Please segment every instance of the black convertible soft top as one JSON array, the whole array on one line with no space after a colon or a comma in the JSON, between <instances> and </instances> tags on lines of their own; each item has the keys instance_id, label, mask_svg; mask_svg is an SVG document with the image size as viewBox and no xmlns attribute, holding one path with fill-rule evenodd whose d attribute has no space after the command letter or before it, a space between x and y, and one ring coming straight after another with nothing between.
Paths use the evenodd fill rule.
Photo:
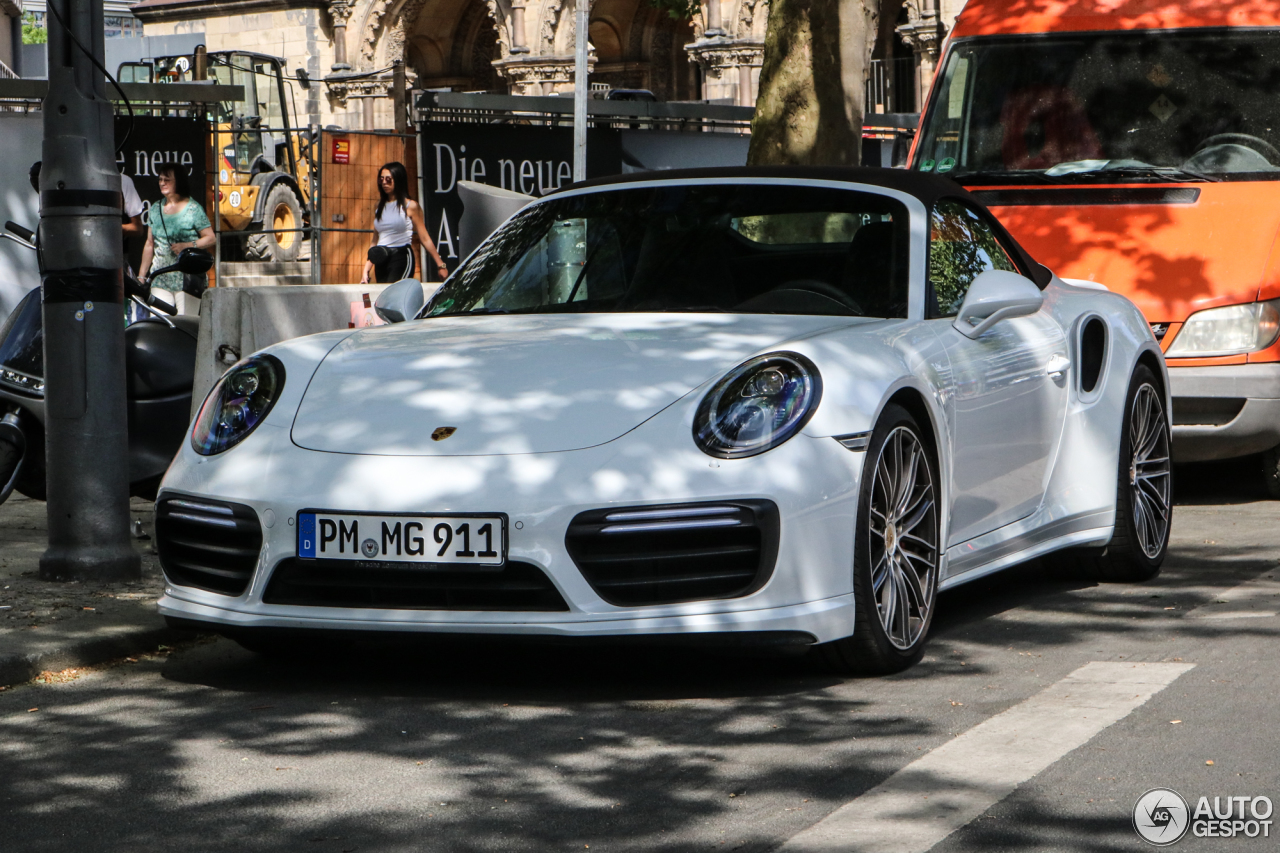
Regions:
<instances>
[{"instance_id":1,"label":"black convertible soft top","mask_svg":"<svg viewBox=\"0 0 1280 853\"><path fill-rule=\"evenodd\" d=\"M914 196L930 211L936 202L943 199L958 199L989 214L1003 242L1012 249L1019 264L1042 289L1049 284L1053 273L1033 259L987 208L962 186L948 178L935 174L909 170L865 167L811 166L743 166L651 171L588 180L563 187L556 193L587 188L601 188L651 181L718 179L799 179L854 183L891 189Z\"/></svg>"}]
</instances>

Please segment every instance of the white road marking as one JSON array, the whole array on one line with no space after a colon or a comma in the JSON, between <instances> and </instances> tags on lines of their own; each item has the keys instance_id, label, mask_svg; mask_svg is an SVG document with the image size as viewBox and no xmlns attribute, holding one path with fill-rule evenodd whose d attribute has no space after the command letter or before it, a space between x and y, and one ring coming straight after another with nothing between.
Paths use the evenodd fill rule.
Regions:
<instances>
[{"instance_id":1,"label":"white road marking","mask_svg":"<svg viewBox=\"0 0 1280 853\"><path fill-rule=\"evenodd\" d=\"M1216 595L1211 602L1189 611L1184 618L1213 619L1258 618L1273 617L1277 615L1276 607L1280 602L1280 580L1276 580L1274 571Z\"/></svg>"},{"instance_id":2,"label":"white road marking","mask_svg":"<svg viewBox=\"0 0 1280 853\"><path fill-rule=\"evenodd\" d=\"M1136 709L1187 671L1195 664L1091 662L1034 696L976 726L903 768L890 778L789 840L779 853L923 853L1012 793L1016 788Z\"/></svg>"}]
</instances>

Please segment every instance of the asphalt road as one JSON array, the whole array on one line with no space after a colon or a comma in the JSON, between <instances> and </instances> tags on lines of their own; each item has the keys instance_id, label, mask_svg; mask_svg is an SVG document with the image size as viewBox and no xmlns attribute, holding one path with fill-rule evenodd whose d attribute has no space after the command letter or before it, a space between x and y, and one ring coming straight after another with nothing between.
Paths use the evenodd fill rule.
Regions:
<instances>
[{"instance_id":1,"label":"asphalt road","mask_svg":"<svg viewBox=\"0 0 1280 853\"><path fill-rule=\"evenodd\" d=\"M924 663L891 679L841 679L800 660L680 649L530 646L507 643L324 655L292 665L269 662L220 639L52 684L31 684L0 693L0 851L460 851L616 851L925 849L917 837L940 836L936 851L1038 850L1129 851L1146 848L1130 824L1134 803L1147 789L1169 786L1195 806L1199 796L1267 796L1280 803L1280 670L1275 660L1279 608L1280 523L1247 464L1181 469L1172 551L1159 580L1143 585L1099 585L1049 576L1037 563L944 594ZM1078 738L1054 710L1069 677L1093 662L1161 664L1164 680ZM1274 839L1188 837L1175 850L1275 850ZM913 778L911 815L885 808L877 793ZM904 829L901 838L879 847L856 833L881 819ZM1047 749L1051 757L1001 788L1024 755ZM971 817L941 805L948 791L979 804ZM929 756L952 756L952 777L943 774ZM965 742L995 745L958 751Z\"/></svg>"}]
</instances>

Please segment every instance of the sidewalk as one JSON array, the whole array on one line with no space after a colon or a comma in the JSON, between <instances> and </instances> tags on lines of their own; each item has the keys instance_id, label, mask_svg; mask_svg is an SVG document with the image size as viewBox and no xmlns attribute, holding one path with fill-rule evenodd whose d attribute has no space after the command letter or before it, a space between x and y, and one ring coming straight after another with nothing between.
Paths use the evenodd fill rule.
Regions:
<instances>
[{"instance_id":1,"label":"sidewalk","mask_svg":"<svg viewBox=\"0 0 1280 853\"><path fill-rule=\"evenodd\" d=\"M24 682L43 672L90 665L155 649L159 645L192 637L189 632L170 630L156 611L155 603L163 590L163 580L151 539L134 541L142 555L142 580L135 582L106 584L89 582L55 583L41 581L38 576L39 559L46 547L46 504L15 494L0 507L0 686ZM148 501L133 499L132 516L150 533L154 505Z\"/></svg>"}]
</instances>

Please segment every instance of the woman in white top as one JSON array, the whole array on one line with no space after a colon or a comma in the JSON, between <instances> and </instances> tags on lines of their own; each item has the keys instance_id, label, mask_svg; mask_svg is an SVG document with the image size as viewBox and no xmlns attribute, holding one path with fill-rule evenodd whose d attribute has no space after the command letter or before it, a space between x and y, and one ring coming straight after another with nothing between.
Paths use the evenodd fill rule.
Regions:
<instances>
[{"instance_id":1,"label":"woman in white top","mask_svg":"<svg viewBox=\"0 0 1280 853\"><path fill-rule=\"evenodd\" d=\"M441 280L446 279L449 273L426 229L422 208L413 200L407 197L408 179L406 167L397 161L385 165L379 170L378 181L380 200L376 208L374 223L375 234L364 269L361 284L369 283L373 274L377 283L390 283L414 276L415 267L412 249L412 239L415 232L428 253L434 260Z\"/></svg>"}]
</instances>

